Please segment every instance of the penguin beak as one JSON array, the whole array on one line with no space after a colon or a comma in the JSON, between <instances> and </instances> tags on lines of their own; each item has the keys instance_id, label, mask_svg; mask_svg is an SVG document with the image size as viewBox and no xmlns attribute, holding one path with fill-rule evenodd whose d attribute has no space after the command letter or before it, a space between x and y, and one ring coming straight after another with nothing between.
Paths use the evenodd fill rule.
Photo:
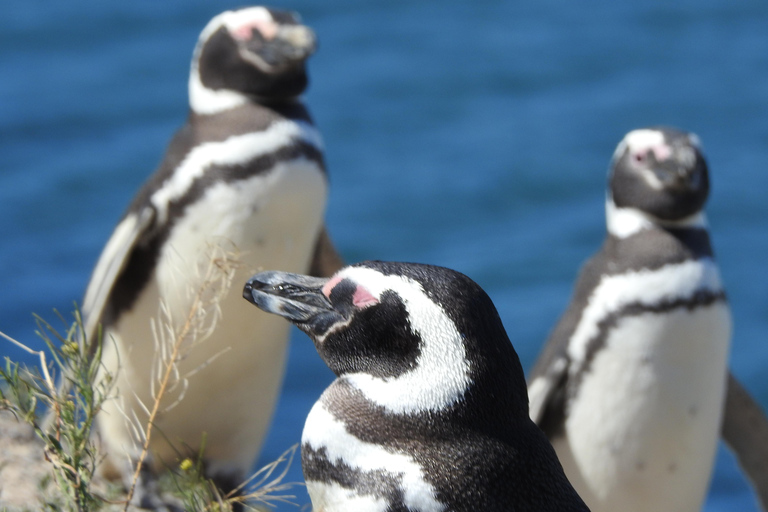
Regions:
<instances>
[{"instance_id":1,"label":"penguin beak","mask_svg":"<svg viewBox=\"0 0 768 512\"><path fill-rule=\"evenodd\" d=\"M660 182L670 189L680 191L693 190L697 190L701 184L702 169L701 160L697 158L694 150L689 147L673 148L671 157L661 162L653 160L652 172Z\"/></svg>"},{"instance_id":2,"label":"penguin beak","mask_svg":"<svg viewBox=\"0 0 768 512\"><path fill-rule=\"evenodd\" d=\"M255 28L249 39L241 42L241 56L251 62L264 71L270 73L279 73L286 69L303 63L317 48L315 32L307 26L295 24L283 24L276 27L273 33L265 35Z\"/></svg>"},{"instance_id":3,"label":"penguin beak","mask_svg":"<svg viewBox=\"0 0 768 512\"><path fill-rule=\"evenodd\" d=\"M296 61L304 60L317 50L317 41L314 31L309 27L302 25L280 25L276 38L284 44L283 50L286 58Z\"/></svg>"},{"instance_id":4,"label":"penguin beak","mask_svg":"<svg viewBox=\"0 0 768 512\"><path fill-rule=\"evenodd\" d=\"M243 294L244 298L266 312L276 314L287 319L309 334L323 330L340 319L341 315L335 311L329 300L322 292L322 287L327 283L329 279L277 271L266 271L255 275L245 284Z\"/></svg>"},{"instance_id":5,"label":"penguin beak","mask_svg":"<svg viewBox=\"0 0 768 512\"><path fill-rule=\"evenodd\" d=\"M666 164L666 163L654 167L652 171L656 177L664 186L674 190L681 190L696 189L700 180L699 175L696 170L675 164Z\"/></svg>"}]
</instances>

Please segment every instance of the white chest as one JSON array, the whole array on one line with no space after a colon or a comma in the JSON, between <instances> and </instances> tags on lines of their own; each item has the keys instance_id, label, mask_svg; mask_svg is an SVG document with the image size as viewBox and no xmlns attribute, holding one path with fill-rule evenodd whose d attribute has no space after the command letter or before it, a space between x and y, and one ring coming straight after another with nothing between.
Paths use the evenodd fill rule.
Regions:
<instances>
[{"instance_id":1,"label":"white chest","mask_svg":"<svg viewBox=\"0 0 768 512\"><path fill-rule=\"evenodd\" d=\"M185 213L176 223L161 253L156 272L156 278L163 300L169 303L171 311L185 311L190 286L195 284L194 278L207 263L214 248L235 255L239 268L236 277L249 276L258 271L273 268L297 272L305 271L311 256L314 242L321 225L325 206L326 184L316 165L310 161L300 160L277 165L270 173L234 183L221 183L208 188L204 196L186 209ZM236 300L240 298L238 289L229 294Z\"/></svg>"},{"instance_id":2,"label":"white chest","mask_svg":"<svg viewBox=\"0 0 768 512\"><path fill-rule=\"evenodd\" d=\"M399 483L405 505L411 510L421 512L442 512L446 507L436 499L435 489L425 478L421 467L410 455L391 451L382 446L363 441L348 432L343 422L336 418L324 405L321 398L313 407L306 421L302 437L302 451L310 449L321 453L328 464L350 472L350 478L342 485L328 474L304 471L306 483L315 511L336 512L358 511L363 512L384 512L391 507L385 495L379 495L371 484L378 477L386 474L388 479Z\"/></svg>"},{"instance_id":3,"label":"white chest","mask_svg":"<svg viewBox=\"0 0 768 512\"><path fill-rule=\"evenodd\" d=\"M621 318L606 334L604 346L595 355L579 387L578 395L571 405L565 427L567 437L555 444L567 473L592 510L659 510L692 511L700 509L710 477L718 437L724 395L731 322L727 305L721 301L707 306L700 306L692 310L682 307L658 313L650 312Z\"/></svg>"},{"instance_id":4,"label":"white chest","mask_svg":"<svg viewBox=\"0 0 768 512\"><path fill-rule=\"evenodd\" d=\"M165 394L163 405L173 404L173 409L163 409L157 423L168 439L194 447L200 442L202 432L207 432L206 455L219 462L223 469L247 470L254 458L268 424L281 382L288 336L288 324L280 318L257 311L242 298L242 284L257 271L270 268L294 272L306 272L322 221L326 196L326 182L316 163L302 159L279 164L268 173L234 183L222 183L209 187L203 196L187 208L175 224L161 251L154 274L135 303L108 332L104 360L106 366L114 373L119 366L118 385L122 392L122 403L109 402L108 406L143 411L137 403L152 404L160 355L171 353L169 348L156 343L157 332L170 333L167 317L172 318L173 333L179 333L189 315L212 255L234 254L235 271L231 286L218 304L199 311L202 326L210 326L215 312L219 313L215 328L204 337L190 335L185 341L176 376L184 380ZM120 410L116 409L103 417L102 425L112 433L114 452L129 443L130 434ZM159 459L173 462L176 452L159 436L152 449ZM172 344L175 334L167 334L162 338Z\"/></svg>"}]
</instances>

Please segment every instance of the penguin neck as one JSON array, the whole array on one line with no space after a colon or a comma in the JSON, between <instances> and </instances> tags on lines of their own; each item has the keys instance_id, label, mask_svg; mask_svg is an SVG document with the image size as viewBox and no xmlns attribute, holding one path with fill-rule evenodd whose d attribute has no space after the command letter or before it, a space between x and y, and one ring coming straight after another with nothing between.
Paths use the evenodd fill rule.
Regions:
<instances>
[{"instance_id":1,"label":"penguin neck","mask_svg":"<svg viewBox=\"0 0 768 512\"><path fill-rule=\"evenodd\" d=\"M460 429L465 432L471 431L498 439L507 440L515 436L518 428L525 428L530 420L527 411L527 397L512 385L488 388L482 385L468 393L455 403L438 409L419 408L406 411L399 411L373 400L354 383L344 377L339 377L324 392L319 401L321 407L346 423L368 433L364 438L383 440L397 434L405 438L433 438L444 435L447 429ZM522 400L510 400L511 397L523 397Z\"/></svg>"},{"instance_id":2,"label":"penguin neck","mask_svg":"<svg viewBox=\"0 0 768 512\"><path fill-rule=\"evenodd\" d=\"M470 364L463 334L441 306L432 300L422 286L409 277L395 274L387 275L366 267L349 267L342 272L341 276L366 283L366 287L373 296L380 299L385 290L399 295L409 319L411 332L414 337L421 340L414 367L396 376L382 378L360 371L345 373L338 377L356 388L373 404L380 406L393 414L407 414L448 409L460 400L471 385Z\"/></svg>"},{"instance_id":3,"label":"penguin neck","mask_svg":"<svg viewBox=\"0 0 768 512\"><path fill-rule=\"evenodd\" d=\"M191 111L200 116L213 115L228 111L249 104L256 104L267 105L277 110L284 105L294 105L302 103L298 97L282 98L278 99L265 97L258 97L230 89L211 89L202 83L197 66L193 65L190 75L188 86L189 102Z\"/></svg>"},{"instance_id":4,"label":"penguin neck","mask_svg":"<svg viewBox=\"0 0 768 512\"><path fill-rule=\"evenodd\" d=\"M398 414L412 414L424 412L438 412L448 410L463 399L465 393L471 385L470 369L461 345L460 334L456 333L459 343L448 349L430 344L423 346L418 358L416 367L394 378L382 378L366 373L348 373L340 376L339 380L345 382L358 390L370 403L383 408L389 413ZM448 323L437 327L448 329Z\"/></svg>"},{"instance_id":5,"label":"penguin neck","mask_svg":"<svg viewBox=\"0 0 768 512\"><path fill-rule=\"evenodd\" d=\"M678 220L670 221L659 219L638 209L629 207L618 207L609 193L606 200L606 214L607 230L609 234L619 239L625 239L646 230L659 229L694 229L707 230L707 222L705 213L700 211L692 215Z\"/></svg>"},{"instance_id":6,"label":"penguin neck","mask_svg":"<svg viewBox=\"0 0 768 512\"><path fill-rule=\"evenodd\" d=\"M197 114L202 115L211 115L235 108L248 103L250 99L247 95L233 90L223 89L216 90L208 88L202 83L197 65L193 64L190 74L189 83L189 100L191 110Z\"/></svg>"}]
</instances>

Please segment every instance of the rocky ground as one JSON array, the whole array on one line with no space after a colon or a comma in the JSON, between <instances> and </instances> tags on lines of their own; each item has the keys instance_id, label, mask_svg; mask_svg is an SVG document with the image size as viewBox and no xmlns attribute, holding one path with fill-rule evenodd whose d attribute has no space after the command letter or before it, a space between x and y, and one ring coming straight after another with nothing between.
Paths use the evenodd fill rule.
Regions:
<instances>
[{"instance_id":1,"label":"rocky ground","mask_svg":"<svg viewBox=\"0 0 768 512\"><path fill-rule=\"evenodd\" d=\"M52 478L45 478L52 476L52 466L45 458L42 442L27 423L17 420L15 416L8 411L0 411L0 512L39 511L44 508L45 498L55 498L57 490ZM148 508L129 507L129 512L162 512L179 511L182 507L178 499L163 493L161 498ZM108 488L114 488L103 479L96 478L92 483L93 488L102 496L109 494ZM116 503L103 507L104 512L116 512L124 510L124 504ZM266 511L267 509L250 503L248 510Z\"/></svg>"},{"instance_id":2,"label":"rocky ground","mask_svg":"<svg viewBox=\"0 0 768 512\"><path fill-rule=\"evenodd\" d=\"M42 442L36 437L31 427L25 423L20 422L10 413L6 411L0 411L0 511L4 508L11 510L38 510L40 506L39 495L39 485L43 478L50 473L50 465L44 458Z\"/></svg>"},{"instance_id":3,"label":"rocky ground","mask_svg":"<svg viewBox=\"0 0 768 512\"><path fill-rule=\"evenodd\" d=\"M7 411L0 411L0 512L38 511L43 508L45 496L51 497L56 493L55 484L48 477L52 475L51 465L45 458L43 444L28 424L17 420L15 416ZM106 511L122 511L124 507L120 504L104 507ZM97 480L93 483L97 488L106 487L106 482ZM130 507L130 511L137 512L144 509ZM42 484L44 480L48 480L47 487Z\"/></svg>"}]
</instances>

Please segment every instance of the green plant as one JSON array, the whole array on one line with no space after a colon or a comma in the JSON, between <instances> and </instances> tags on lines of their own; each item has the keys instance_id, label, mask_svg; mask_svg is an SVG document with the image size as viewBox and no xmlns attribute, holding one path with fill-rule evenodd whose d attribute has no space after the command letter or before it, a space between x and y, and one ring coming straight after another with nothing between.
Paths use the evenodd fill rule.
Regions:
<instances>
[{"instance_id":1,"label":"green plant","mask_svg":"<svg viewBox=\"0 0 768 512\"><path fill-rule=\"evenodd\" d=\"M178 467L168 471L164 477L163 486L182 501L184 510L223 512L233 510L233 506L240 505L247 509L263 511L279 502L293 504L294 495L286 494L295 484L283 482L285 476L293 461L298 445L294 445L280 456L277 460L263 467L230 493L223 496L210 479L205 478L201 451L195 461L189 458L182 460Z\"/></svg>"},{"instance_id":2,"label":"green plant","mask_svg":"<svg viewBox=\"0 0 768 512\"><path fill-rule=\"evenodd\" d=\"M194 378L195 371L181 376L176 364L206 338L215 327L220 313L219 303L229 289L238 263L237 254L213 246L209 259L200 269L199 286L189 290L190 310L181 325L174 325L162 304L155 327L158 364L157 387L151 404L145 404L150 419L143 425L133 424L141 454L135 462L133 479L125 495L98 481L96 470L103 458L93 440L94 421L104 401L111 398L115 377L102 367L102 336L99 328L89 338L78 310L71 325L57 312L64 327L61 332L36 315L37 333L44 341L47 350L35 351L0 332L0 336L39 358L40 368L29 368L6 359L0 378L6 384L0 387L0 409L10 410L17 418L30 425L43 443L45 458L52 466L52 487L59 491L45 494L43 508L69 511L128 510L149 450L156 413L174 406L161 407L161 401L171 390L182 389L179 400L183 399L187 379ZM165 489L183 503L184 510L225 512L239 506L257 510L255 503L270 506L277 502L289 502L294 497L284 493L294 484L282 482L295 454L296 445L274 462L264 467L231 493L224 496L211 480L206 478L202 464L202 447L195 461L185 458L178 467L170 469L163 477ZM48 411L47 420L41 420L38 412Z\"/></svg>"},{"instance_id":3,"label":"green plant","mask_svg":"<svg viewBox=\"0 0 768 512\"><path fill-rule=\"evenodd\" d=\"M97 342L92 357L88 356L89 343L94 340L84 340L82 333L82 318L76 310L74 322L62 334L40 317L36 317L37 333L43 340L52 361L48 363L45 351L35 351L1 333L3 337L40 358L40 368L29 369L6 358L4 369L0 369L0 377L7 385L0 389L1 406L32 426L36 434L43 441L45 458L52 464L52 476L64 499L45 504L52 510L98 511L106 502L94 493L91 485L99 459L91 434L96 414L109 395L112 378L103 379L95 384L95 376L101 361L101 343ZM44 428L36 413L42 408L54 411L51 428ZM57 386L54 379L57 373L70 384L65 387Z\"/></svg>"}]
</instances>

